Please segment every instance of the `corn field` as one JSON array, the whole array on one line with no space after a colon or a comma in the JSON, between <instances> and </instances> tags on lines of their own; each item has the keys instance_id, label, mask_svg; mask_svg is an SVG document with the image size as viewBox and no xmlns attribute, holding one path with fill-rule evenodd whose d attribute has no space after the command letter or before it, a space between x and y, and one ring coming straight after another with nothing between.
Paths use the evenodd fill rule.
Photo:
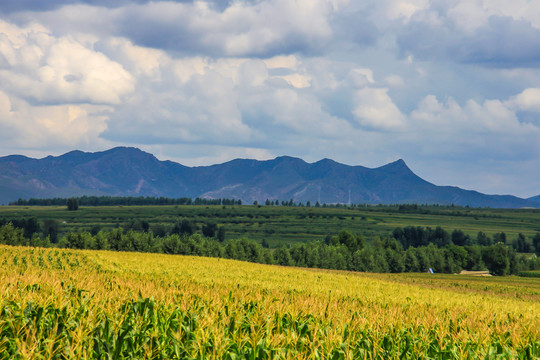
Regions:
<instances>
[{"instance_id":1,"label":"corn field","mask_svg":"<svg viewBox=\"0 0 540 360\"><path fill-rule=\"evenodd\" d=\"M531 359L540 358L540 278L477 278L455 275L403 274L370 274L270 266L222 259L157 254L67 250L0 246L0 359L9 359L356 359L487 359L510 358Z\"/></svg>"}]
</instances>

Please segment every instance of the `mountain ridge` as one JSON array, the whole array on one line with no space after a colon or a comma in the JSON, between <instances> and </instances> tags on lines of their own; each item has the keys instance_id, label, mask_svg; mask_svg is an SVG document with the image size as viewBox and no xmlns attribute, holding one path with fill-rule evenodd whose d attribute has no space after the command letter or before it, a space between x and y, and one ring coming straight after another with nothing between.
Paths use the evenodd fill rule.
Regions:
<instances>
[{"instance_id":1,"label":"mountain ridge","mask_svg":"<svg viewBox=\"0 0 540 360\"><path fill-rule=\"evenodd\" d=\"M151 154L134 147L118 147L95 153L74 150L59 156L48 156L41 159L35 159L21 155L0 156L0 203L15 201L20 198L66 197L87 195L226 198L242 199L243 203L263 202L267 199L299 202L389 204L408 203L451 204L476 207L540 207L540 197L524 199L509 195L488 195L475 191L449 186L437 186L417 176L402 159L374 168L346 165L327 158L311 163L295 157L283 156L268 160L236 159L220 164L190 167L169 160L161 161Z\"/></svg>"}]
</instances>

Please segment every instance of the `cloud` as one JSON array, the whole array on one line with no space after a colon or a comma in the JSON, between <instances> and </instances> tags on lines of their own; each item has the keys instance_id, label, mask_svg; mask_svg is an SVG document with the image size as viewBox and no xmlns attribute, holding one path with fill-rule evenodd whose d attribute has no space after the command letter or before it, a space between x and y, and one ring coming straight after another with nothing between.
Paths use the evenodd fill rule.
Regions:
<instances>
[{"instance_id":1,"label":"cloud","mask_svg":"<svg viewBox=\"0 0 540 360\"><path fill-rule=\"evenodd\" d=\"M57 38L48 33L46 29L38 25L22 28L17 27L0 20L0 28L3 35L0 38L0 74L3 89L7 89L19 97L34 103L54 104L67 103L119 104L123 96L133 91L134 87L134 78L124 70L122 66L73 38L65 37Z\"/></svg>"},{"instance_id":2,"label":"cloud","mask_svg":"<svg viewBox=\"0 0 540 360\"><path fill-rule=\"evenodd\" d=\"M19 22L26 22L38 19L58 33L71 33L76 29L97 34L108 34L127 38L137 45L170 51L183 55L204 54L212 56L247 56L268 57L275 55L302 52L319 54L333 36L331 17L339 8L339 0L264 0L251 2L238 1L230 2L224 7L222 3L201 1L189 2L162 1L138 3L134 2L113 8L97 7L86 5L69 5L47 12L32 12L15 14Z\"/></svg>"},{"instance_id":3,"label":"cloud","mask_svg":"<svg viewBox=\"0 0 540 360\"><path fill-rule=\"evenodd\" d=\"M412 139L417 138L415 148L427 156L459 160L463 161L473 153L475 161L500 160L521 160L537 158L540 154L540 147L535 140L540 136L540 127L527 123L520 122L515 110L510 106L508 101L490 100L479 103L473 100L469 100L462 106L451 98L444 102L439 102L435 96L430 95L424 98L410 115L410 119L413 132ZM474 160L470 157L469 162Z\"/></svg>"},{"instance_id":4,"label":"cloud","mask_svg":"<svg viewBox=\"0 0 540 360\"><path fill-rule=\"evenodd\" d=\"M99 148L107 144L99 139L99 135L106 127L105 121L107 112L111 110L106 107L89 105L65 105L33 106L20 99L10 97L0 90L0 141L3 147L7 147L24 149L55 148L72 148L82 146L90 148Z\"/></svg>"},{"instance_id":5,"label":"cloud","mask_svg":"<svg viewBox=\"0 0 540 360\"><path fill-rule=\"evenodd\" d=\"M39 12L50 11L70 5L75 5L82 4L100 7L115 8L123 7L132 4L145 4L153 1L151 0L49 0L45 1L41 0L18 0L16 1L4 1L0 2L0 10L5 13L26 11ZM208 2L218 8L222 9L227 7L230 1L228 0L213 0ZM194 0L168 0L172 2L183 3L190 3Z\"/></svg>"},{"instance_id":6,"label":"cloud","mask_svg":"<svg viewBox=\"0 0 540 360\"><path fill-rule=\"evenodd\" d=\"M369 129L391 131L398 131L404 128L405 122L405 117L396 106L388 95L388 89L382 88L366 88L356 91L355 98L355 106L353 113L356 119L360 125Z\"/></svg>"},{"instance_id":7,"label":"cloud","mask_svg":"<svg viewBox=\"0 0 540 360\"><path fill-rule=\"evenodd\" d=\"M508 105L512 106L519 110L524 111L529 111L533 112L540 113L540 88L527 88L520 93L510 98L508 102L507 101Z\"/></svg>"},{"instance_id":8,"label":"cloud","mask_svg":"<svg viewBox=\"0 0 540 360\"><path fill-rule=\"evenodd\" d=\"M531 20L517 14L513 16L508 16L503 13L494 11L492 7L483 8L480 1L471 2L457 1L441 4L436 2L427 8L415 10L401 28L397 35L397 43L402 54L412 54L417 58L429 60L443 60L450 59L458 62L483 64L499 67L506 67L519 65L525 67L539 67L540 51L540 45L537 40L540 36L540 28L534 25Z\"/></svg>"},{"instance_id":9,"label":"cloud","mask_svg":"<svg viewBox=\"0 0 540 360\"><path fill-rule=\"evenodd\" d=\"M352 128L348 122L326 113L322 102L313 92L311 81L313 73L294 56L281 56L265 59L228 58L219 60L197 57L174 59L159 51L139 47L125 41L115 39L106 44L102 44L103 51L116 59L130 58L125 54L137 53L141 63L130 62L126 67L139 73L138 80L139 86L135 92L111 113L107 130L102 134L107 140L136 142L148 144L165 143L209 143L232 146L242 144L247 147L274 148L295 138L307 136L311 137L338 138Z\"/></svg>"}]
</instances>

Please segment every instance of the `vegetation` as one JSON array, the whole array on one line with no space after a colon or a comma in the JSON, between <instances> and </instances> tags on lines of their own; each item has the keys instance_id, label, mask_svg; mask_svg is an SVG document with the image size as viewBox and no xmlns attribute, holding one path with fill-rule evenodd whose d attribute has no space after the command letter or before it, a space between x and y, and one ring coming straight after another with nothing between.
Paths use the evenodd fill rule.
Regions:
<instances>
[{"instance_id":1,"label":"vegetation","mask_svg":"<svg viewBox=\"0 0 540 360\"><path fill-rule=\"evenodd\" d=\"M532 359L540 357L540 241L538 212L533 210L510 211L443 207L301 207L285 202L279 206L197 205L81 207L71 212L66 201L62 206L36 207L0 207L0 245L0 292L0 359L121 359L142 358L165 359L334 359L435 358L439 359L510 358ZM488 270L495 275L520 275L488 278L448 275L463 270ZM436 274L424 273L431 268ZM349 272L322 269L353 270Z\"/></svg>"},{"instance_id":2,"label":"vegetation","mask_svg":"<svg viewBox=\"0 0 540 360\"><path fill-rule=\"evenodd\" d=\"M10 205L25 206L60 206L69 202L75 200L83 206L122 206L145 205L242 205L241 200L233 199L208 199L198 198L194 199L186 197L181 198L151 197L126 197L104 196L82 196L82 197L66 199L62 198L41 198L19 199L15 202L11 202Z\"/></svg>"},{"instance_id":3,"label":"vegetation","mask_svg":"<svg viewBox=\"0 0 540 360\"><path fill-rule=\"evenodd\" d=\"M24 230L15 228L11 223L0 227L0 244L38 246L45 247L53 245L60 248L110 250L206 256L251 261L249 262L305 267L386 273L419 272L433 271L444 273L457 273L463 270L481 270L488 269L493 275L503 275L516 274L521 271L540 269L540 259L535 255L519 255L510 247L500 242L491 245L455 245L444 231L436 232L448 239L448 243L434 242L418 243L412 246L406 235L411 232L397 228L393 234L401 237L380 239L371 244L365 244L363 237L344 230L335 236L327 236L325 240L270 249L262 244L244 238L228 241L224 243L214 225L210 224L203 228L206 237L193 233L193 227L187 220L175 227L175 233L162 237L155 237L151 232L117 229L106 231L101 230L94 235L88 232L71 232L62 237L57 244L51 244L49 238L41 238L35 234L30 238L24 237ZM146 228L145 224L138 224L141 229ZM403 242L409 245L404 251ZM422 228L417 228L415 233L419 233Z\"/></svg>"},{"instance_id":4,"label":"vegetation","mask_svg":"<svg viewBox=\"0 0 540 360\"><path fill-rule=\"evenodd\" d=\"M67 209L70 211L74 211L78 210L79 204L78 205L78 200L75 198L71 198L66 201Z\"/></svg>"},{"instance_id":5,"label":"vegetation","mask_svg":"<svg viewBox=\"0 0 540 360\"><path fill-rule=\"evenodd\" d=\"M383 275L300 269L252 264L223 259L140 253L67 250L0 246L0 359L73 359L84 358L107 359L147 358L158 359L352 359L415 358L455 359L468 358L511 358L532 359L540 357L540 282L534 278L474 278L466 276L417 274Z\"/></svg>"},{"instance_id":6,"label":"vegetation","mask_svg":"<svg viewBox=\"0 0 540 360\"><path fill-rule=\"evenodd\" d=\"M96 234L100 229L109 230L120 227L127 229L139 230L140 224L148 224L148 229L155 235L163 236L171 233L176 224L180 224L185 220L194 225L193 231L201 233L204 226L209 223L214 223L226 233L224 239L236 239L244 237L260 242L264 240L272 248L283 246L298 242L309 242L323 239L328 235L333 235L344 229L363 236L367 244L379 238L390 236L397 227L405 228L411 226L435 229L439 227L451 234L455 229L475 240L480 231L496 242L495 235L504 233L508 244L513 243L521 233L532 246L532 239L540 230L540 210L528 209L513 210L491 209L471 209L456 207L422 206L356 206L352 207L308 206L198 205L126 206L84 206L79 198L79 211L67 211L65 202L57 206L0 206L0 219L3 223L23 221L35 218L45 234L45 221L52 236L60 237L67 232L86 231Z\"/></svg>"}]
</instances>

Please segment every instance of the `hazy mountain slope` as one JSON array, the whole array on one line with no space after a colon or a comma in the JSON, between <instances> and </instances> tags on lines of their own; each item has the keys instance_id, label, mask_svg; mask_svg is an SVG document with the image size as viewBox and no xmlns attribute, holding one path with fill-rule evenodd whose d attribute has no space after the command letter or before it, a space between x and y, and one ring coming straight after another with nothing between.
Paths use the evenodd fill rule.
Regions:
<instances>
[{"instance_id":1,"label":"hazy mountain slope","mask_svg":"<svg viewBox=\"0 0 540 360\"><path fill-rule=\"evenodd\" d=\"M528 200L539 204L540 206L540 195L539 195L526 199Z\"/></svg>"},{"instance_id":2,"label":"hazy mountain slope","mask_svg":"<svg viewBox=\"0 0 540 360\"><path fill-rule=\"evenodd\" d=\"M311 164L297 158L285 156L265 161L238 159L213 166L189 167L170 161L160 161L152 155L135 148L118 147L107 151L92 153L73 151L57 157L49 156L40 160L16 155L0 158L0 204L21 198L90 195L141 196L231 198L240 198L245 202L272 200L292 200L296 202L347 203L431 203L499 207L514 207L535 206L536 202L509 196L487 195L454 187L443 187L432 184L415 175L402 159L375 169L341 164L329 159L324 159Z\"/></svg>"}]
</instances>

